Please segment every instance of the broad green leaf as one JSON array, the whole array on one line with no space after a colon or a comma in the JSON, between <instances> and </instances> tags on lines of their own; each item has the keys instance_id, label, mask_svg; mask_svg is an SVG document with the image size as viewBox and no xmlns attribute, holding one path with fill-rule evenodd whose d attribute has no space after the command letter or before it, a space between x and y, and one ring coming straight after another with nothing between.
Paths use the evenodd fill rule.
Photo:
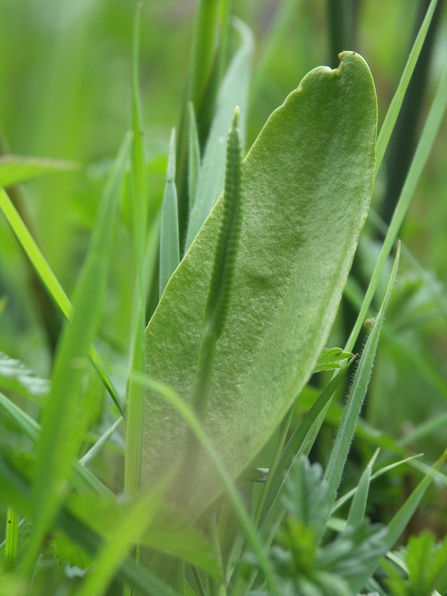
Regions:
<instances>
[{"instance_id":1,"label":"broad green leaf","mask_svg":"<svg viewBox=\"0 0 447 596\"><path fill-rule=\"evenodd\" d=\"M170 278L180 262L180 256L179 233L177 195L175 181L175 129L173 129L171 135L168 165L162 206L160 236L160 276L159 296L161 297Z\"/></svg>"},{"instance_id":2,"label":"broad green leaf","mask_svg":"<svg viewBox=\"0 0 447 596\"><path fill-rule=\"evenodd\" d=\"M356 427L361 408L366 395L377 349L382 326L394 283L396 279L400 255L400 242L385 297L370 333L360 360L339 428L333 445L325 472L325 478L328 482L329 488L327 497L329 506L332 507L335 499Z\"/></svg>"},{"instance_id":3,"label":"broad green leaf","mask_svg":"<svg viewBox=\"0 0 447 596\"><path fill-rule=\"evenodd\" d=\"M243 39L243 45L234 58L223 81L218 95L216 112L207 142L198 180L195 195L194 206L191 213L186 244L187 251L224 189L226 141L231 124L235 107L239 105L241 112L241 118L240 127L244 138L246 111L248 96L248 87L251 68L250 64L253 48L253 40L251 32L240 20L236 25Z\"/></svg>"},{"instance_id":4,"label":"broad green leaf","mask_svg":"<svg viewBox=\"0 0 447 596\"><path fill-rule=\"evenodd\" d=\"M48 173L62 171L68 171L79 168L79 164L75 162L51 159L47 158L27 157L12 155L0 156L0 186L7 187L29 181Z\"/></svg>"},{"instance_id":5,"label":"broad green leaf","mask_svg":"<svg viewBox=\"0 0 447 596\"><path fill-rule=\"evenodd\" d=\"M377 108L374 86L368 66L358 54L345 52L337 71L322 66L310 72L269 119L243 164L244 211L234 284L226 325L218 342L206 426L213 445L233 479L243 471L279 425L311 374L332 326L360 233L367 214L373 181ZM146 332L148 376L174 388L186 402L191 395L199 348L213 252L222 214L221 197L171 279ZM185 424L174 410L157 394L151 391L147 394L143 463L143 485L150 485L174 465L182 449ZM222 489L206 455L202 452L198 467L200 472L191 504L195 513L199 513Z\"/></svg>"},{"instance_id":6,"label":"broad green leaf","mask_svg":"<svg viewBox=\"0 0 447 596\"><path fill-rule=\"evenodd\" d=\"M37 377L35 373L29 369L21 361L11 358L0 351L0 387L8 389L26 397L41 397L47 395L49 390L50 384L48 380Z\"/></svg>"},{"instance_id":7,"label":"broad green leaf","mask_svg":"<svg viewBox=\"0 0 447 596\"><path fill-rule=\"evenodd\" d=\"M107 275L119 213L123 173L128 154L131 137L126 135L103 193L86 260L76 285L73 302L73 317L63 330L56 352L50 392L43 411L41 436L38 442L34 474L34 488L33 513L34 529L26 562L27 573L31 570L45 534L56 515L65 491L65 479L70 470L72 459L76 454L83 431L82 425L76 420L79 416L79 393L84 372L72 363L77 359L86 357L99 323L106 287Z\"/></svg>"}]
</instances>

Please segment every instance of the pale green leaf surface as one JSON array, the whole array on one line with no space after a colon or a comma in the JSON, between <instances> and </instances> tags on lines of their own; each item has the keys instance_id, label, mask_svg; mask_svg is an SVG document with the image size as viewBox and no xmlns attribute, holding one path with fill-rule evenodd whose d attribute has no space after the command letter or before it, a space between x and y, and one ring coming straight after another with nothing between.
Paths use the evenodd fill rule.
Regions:
<instances>
[{"instance_id":1,"label":"pale green leaf surface","mask_svg":"<svg viewBox=\"0 0 447 596\"><path fill-rule=\"evenodd\" d=\"M188 160L188 188L190 203L190 210L191 212L194 206L197 183L199 177L201 160L197 128L193 104L190 101L188 105L189 127Z\"/></svg>"},{"instance_id":2,"label":"pale green leaf surface","mask_svg":"<svg viewBox=\"0 0 447 596\"><path fill-rule=\"evenodd\" d=\"M79 164L75 162L51 159L47 158L28 157L13 155L0 156L0 186L7 187L17 184L23 183L52 172L64 171L68 171L79 168Z\"/></svg>"},{"instance_id":3,"label":"pale green leaf surface","mask_svg":"<svg viewBox=\"0 0 447 596\"><path fill-rule=\"evenodd\" d=\"M245 192L243 220L233 288L226 326L218 343L206 425L214 446L233 478L241 473L280 423L312 372L329 334L368 208L373 181L377 108L373 81L367 65L358 54L344 53L340 69L318 68L309 73L268 121L244 162L243 175ZM191 396L199 346L213 251L222 212L221 198L171 279L146 332L148 375L172 387L186 400ZM182 448L185 424L174 410L157 394L150 392L147 397L143 461L143 484L152 484L173 465ZM222 487L203 452L198 467L200 473L193 501L196 514L217 495Z\"/></svg>"},{"instance_id":4,"label":"pale green leaf surface","mask_svg":"<svg viewBox=\"0 0 447 596\"><path fill-rule=\"evenodd\" d=\"M236 25L242 36L243 44L240 50L236 54L223 81L218 95L216 112L206 146L195 193L194 207L191 213L186 244L186 251L190 246L224 189L226 144L227 136L231 124L235 107L239 105L241 116L240 127L242 136L244 140L245 123L248 95L248 87L251 69L251 60L253 49L253 40L251 32L241 21L236 21Z\"/></svg>"}]
</instances>

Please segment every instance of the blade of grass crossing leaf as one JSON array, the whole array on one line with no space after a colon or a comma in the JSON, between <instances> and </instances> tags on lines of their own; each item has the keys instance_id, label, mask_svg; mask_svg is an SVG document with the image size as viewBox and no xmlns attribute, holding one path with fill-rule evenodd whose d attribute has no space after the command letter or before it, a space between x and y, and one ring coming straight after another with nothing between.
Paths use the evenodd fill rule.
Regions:
<instances>
[{"instance_id":1,"label":"blade of grass crossing leaf","mask_svg":"<svg viewBox=\"0 0 447 596\"><path fill-rule=\"evenodd\" d=\"M73 308L63 289L36 244L5 191L0 187L0 207L13 232L42 282L47 291L66 320L70 322L73 312ZM119 410L123 415L122 403L118 393L111 380L99 355L92 345L89 351L89 356L93 364L105 386Z\"/></svg>"},{"instance_id":2,"label":"blade of grass crossing leaf","mask_svg":"<svg viewBox=\"0 0 447 596\"><path fill-rule=\"evenodd\" d=\"M380 449L377 449L372 458L368 464L361 477L351 505L347 521L348 525L356 526L362 523L364 519L369 489L371 478L372 468L376 459Z\"/></svg>"},{"instance_id":3,"label":"blade of grass crossing leaf","mask_svg":"<svg viewBox=\"0 0 447 596\"><path fill-rule=\"evenodd\" d=\"M78 461L74 460L70 480L74 488L81 494L92 490L100 494L106 498L114 498L114 493L99 480L94 474ZM38 443L41 433L41 428L39 424L0 392L0 406L11 418L22 432L34 443Z\"/></svg>"},{"instance_id":4,"label":"blade of grass crossing leaf","mask_svg":"<svg viewBox=\"0 0 447 596\"><path fill-rule=\"evenodd\" d=\"M421 501L428 487L433 480L435 471L439 470L445 462L447 458L447 451L445 451L441 457L414 490L392 519L388 525L388 531L384 538L389 551L393 548L410 521ZM365 574L356 579L351 586L355 593L360 592L369 578L374 574L378 566L378 563L373 563Z\"/></svg>"},{"instance_id":5,"label":"blade of grass crossing leaf","mask_svg":"<svg viewBox=\"0 0 447 596\"><path fill-rule=\"evenodd\" d=\"M352 350L359 334L379 281L384 266L389 255L413 195L421 174L432 148L447 107L447 66L444 71L422 133L394 214L384 241L379 258L364 298L361 310L345 347L346 352Z\"/></svg>"},{"instance_id":6,"label":"blade of grass crossing leaf","mask_svg":"<svg viewBox=\"0 0 447 596\"><path fill-rule=\"evenodd\" d=\"M188 179L189 199L190 203L189 208L190 213L194 207L196 190L200 171L200 160L201 162L200 150L194 108L192 102L189 102L188 106L189 124L189 139L188 162Z\"/></svg>"},{"instance_id":7,"label":"blade of grass crossing leaf","mask_svg":"<svg viewBox=\"0 0 447 596\"><path fill-rule=\"evenodd\" d=\"M377 142L376 155L376 176L380 167L393 130L409 83L424 43L438 0L432 0L429 6L425 17L415 41L403 72L396 92L390 105L380 131Z\"/></svg>"},{"instance_id":8,"label":"blade of grass crossing leaf","mask_svg":"<svg viewBox=\"0 0 447 596\"><path fill-rule=\"evenodd\" d=\"M235 106L240 106L241 118L240 126L243 140L245 128L245 116L247 104L249 79L251 69L250 65L253 48L253 40L251 31L242 22L238 21L236 25L243 39L243 45L234 57L223 82L218 97L216 111L204 154L197 186L194 207L191 213L186 244L186 250L189 248L206 218L207 218L224 188L226 137L230 127Z\"/></svg>"},{"instance_id":9,"label":"blade of grass crossing leaf","mask_svg":"<svg viewBox=\"0 0 447 596\"><path fill-rule=\"evenodd\" d=\"M145 375L132 374L135 381L156 392L163 396L182 417L194 433L201 445L207 453L219 477L242 530L257 556L261 567L273 595L279 596L277 578L260 540L232 481L198 418L191 407L183 400L177 394L172 388L149 378Z\"/></svg>"},{"instance_id":10,"label":"blade of grass crossing leaf","mask_svg":"<svg viewBox=\"0 0 447 596\"><path fill-rule=\"evenodd\" d=\"M84 429L76 423L79 404L78 394L84 373L81 368L72 366L76 358L84 358L94 337L101 313L106 286L108 269L113 245L114 233L118 220L124 167L128 157L131 135L127 134L123 142L101 198L88 252L74 292L74 310L72 320L64 329L57 347L51 388L43 415L41 437L37 447L34 475L34 496L33 509L34 527L25 566L26 573L30 574L47 530L57 514L65 489L65 479L70 470L72 459L75 455Z\"/></svg>"},{"instance_id":11,"label":"blade of grass crossing leaf","mask_svg":"<svg viewBox=\"0 0 447 596\"><path fill-rule=\"evenodd\" d=\"M324 477L328 484L328 488L325 504L331 508L335 499L351 443L354 435L358 417L366 394L378 344L381 329L394 283L396 278L400 254L400 244L399 244L395 261L385 297L374 324L371 330L356 372L352 386L337 433L329 458Z\"/></svg>"},{"instance_id":12,"label":"blade of grass crossing leaf","mask_svg":"<svg viewBox=\"0 0 447 596\"><path fill-rule=\"evenodd\" d=\"M175 130L173 129L171 135L170 147L166 179L162 208L160 236L160 281L159 296L161 297L170 278L180 262L178 214L177 195L175 183Z\"/></svg>"},{"instance_id":13,"label":"blade of grass crossing leaf","mask_svg":"<svg viewBox=\"0 0 447 596\"><path fill-rule=\"evenodd\" d=\"M6 529L5 552L3 564L3 572L4 574L16 572L18 549L18 522L17 513L9 507L7 511Z\"/></svg>"}]
</instances>

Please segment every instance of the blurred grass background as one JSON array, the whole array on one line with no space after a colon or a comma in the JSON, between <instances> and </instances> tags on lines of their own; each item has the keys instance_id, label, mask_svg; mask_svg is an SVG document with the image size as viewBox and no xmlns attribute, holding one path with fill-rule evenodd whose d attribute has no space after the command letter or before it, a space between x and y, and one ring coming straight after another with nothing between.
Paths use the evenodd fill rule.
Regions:
<instances>
[{"instance_id":1,"label":"blurred grass background","mask_svg":"<svg viewBox=\"0 0 447 596\"><path fill-rule=\"evenodd\" d=\"M79 162L79 169L42 178L16 190L34 235L69 296L79 270L104 180L130 118L131 35L135 4L126 0L2 0L0 7L0 128L10 153L67 159ZM367 422L399 439L426 420L438 421L447 411L447 312L441 304L447 277L447 122L444 123L400 235L404 243L422 266L422 270L403 257L392 308L394 327L383 336L364 415ZM233 12L253 30L256 42L246 145L250 147L267 118L310 69L322 64L337 65L334 48L339 41L332 39L329 5L348 12L340 35L347 48L360 52L369 64L377 86L380 126L402 73L418 22L429 4L423 0L234 0ZM197 4L194 0L152 0L143 4L140 58L140 86L148 147L150 196L155 205L162 201L170 131L179 122L188 66ZM48 377L60 319L52 312L53 328L45 330L39 296L24 257L4 220L0 217L0 298L8 297L0 323L0 350L22 361L42 376ZM397 194L447 57L447 25L444 2L440 0L430 47L408 98L409 117L397 128L377 182L373 202L375 211L387 219ZM134 279L131 239L125 212L119 233L100 338L109 350L126 358L129 349ZM367 225L354 270L354 282L361 288L368 280L380 247L380 235L371 223ZM433 459L446 447L447 425L442 423L409 446ZM352 318L349 305L343 306L331 343L343 345ZM402 497L401 489L383 484L375 502L396 502ZM369 457L374 447L358 438L355 453ZM437 524L445 524L445 513L439 508ZM325 440L321 440L320 459L325 462ZM326 435L331 441L331 426Z\"/></svg>"}]
</instances>

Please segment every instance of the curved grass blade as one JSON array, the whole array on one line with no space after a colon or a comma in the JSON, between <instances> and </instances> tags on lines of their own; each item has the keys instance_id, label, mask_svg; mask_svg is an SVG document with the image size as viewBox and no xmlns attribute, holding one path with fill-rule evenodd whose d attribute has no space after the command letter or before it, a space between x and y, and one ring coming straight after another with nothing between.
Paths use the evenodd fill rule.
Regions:
<instances>
[{"instance_id":1,"label":"curved grass blade","mask_svg":"<svg viewBox=\"0 0 447 596\"><path fill-rule=\"evenodd\" d=\"M5 155L0 157L0 187L7 187L26 182L39 177L48 173L78 169L81 165L76 162L43 158L18 156L16 155Z\"/></svg>"},{"instance_id":2,"label":"curved grass blade","mask_svg":"<svg viewBox=\"0 0 447 596\"><path fill-rule=\"evenodd\" d=\"M50 391L43 414L41 436L38 444L34 471L33 532L25 565L26 573L30 575L46 532L56 516L65 492L65 479L70 470L72 459L76 454L83 431L82 424L75 424L79 403L79 393L84 371L72 365L76 359L85 357L92 342L99 322L105 293L109 263L113 246L114 234L118 220L124 168L127 160L131 136L127 134L122 144L102 196L86 259L74 292L74 308L72 320L64 329L57 347Z\"/></svg>"},{"instance_id":3,"label":"curved grass blade","mask_svg":"<svg viewBox=\"0 0 447 596\"><path fill-rule=\"evenodd\" d=\"M180 261L179 233L177 195L175 183L175 129L173 129L171 135L170 146L165 186L162 207L160 237L160 276L159 296L161 297L168 282Z\"/></svg>"},{"instance_id":4,"label":"curved grass blade","mask_svg":"<svg viewBox=\"0 0 447 596\"><path fill-rule=\"evenodd\" d=\"M243 142L245 135L245 121L248 97L248 87L251 69L250 65L253 49L253 38L250 29L240 21L235 21L235 25L242 37L242 46L234 57L222 84L218 97L216 112L205 150L196 189L194 207L191 213L186 242L187 251L224 189L226 140L228 131L230 128L235 107L240 106L241 118L240 126Z\"/></svg>"},{"instance_id":5,"label":"curved grass blade","mask_svg":"<svg viewBox=\"0 0 447 596\"><path fill-rule=\"evenodd\" d=\"M418 181L432 148L447 107L447 66L444 71L422 133L395 211L387 232L378 261L372 276L356 322L345 347L345 351L352 351L363 324L386 262L414 193Z\"/></svg>"},{"instance_id":6,"label":"curved grass blade","mask_svg":"<svg viewBox=\"0 0 447 596\"><path fill-rule=\"evenodd\" d=\"M425 17L415 41L400 80L397 90L389 107L384 121L381 128L377 142L376 175L380 167L393 130L409 83L424 43L438 0L432 0L429 6Z\"/></svg>"},{"instance_id":7,"label":"curved grass blade","mask_svg":"<svg viewBox=\"0 0 447 596\"><path fill-rule=\"evenodd\" d=\"M5 191L0 187L0 207L13 232L42 282L45 288L62 314L66 321L70 321L73 314L73 307L63 289L19 215ZM92 345L89 350L89 356L102 381L120 412L123 416L123 409L120 397L109 376L99 355Z\"/></svg>"},{"instance_id":8,"label":"curved grass blade","mask_svg":"<svg viewBox=\"0 0 447 596\"><path fill-rule=\"evenodd\" d=\"M366 394L378 344L381 330L386 311L396 277L400 255L400 244L399 244L392 272L384 300L368 337L352 386L350 393L328 462L325 472L324 477L328 484L328 490L325 503L330 509L334 503L350 447L355 431L359 414Z\"/></svg>"}]
</instances>

